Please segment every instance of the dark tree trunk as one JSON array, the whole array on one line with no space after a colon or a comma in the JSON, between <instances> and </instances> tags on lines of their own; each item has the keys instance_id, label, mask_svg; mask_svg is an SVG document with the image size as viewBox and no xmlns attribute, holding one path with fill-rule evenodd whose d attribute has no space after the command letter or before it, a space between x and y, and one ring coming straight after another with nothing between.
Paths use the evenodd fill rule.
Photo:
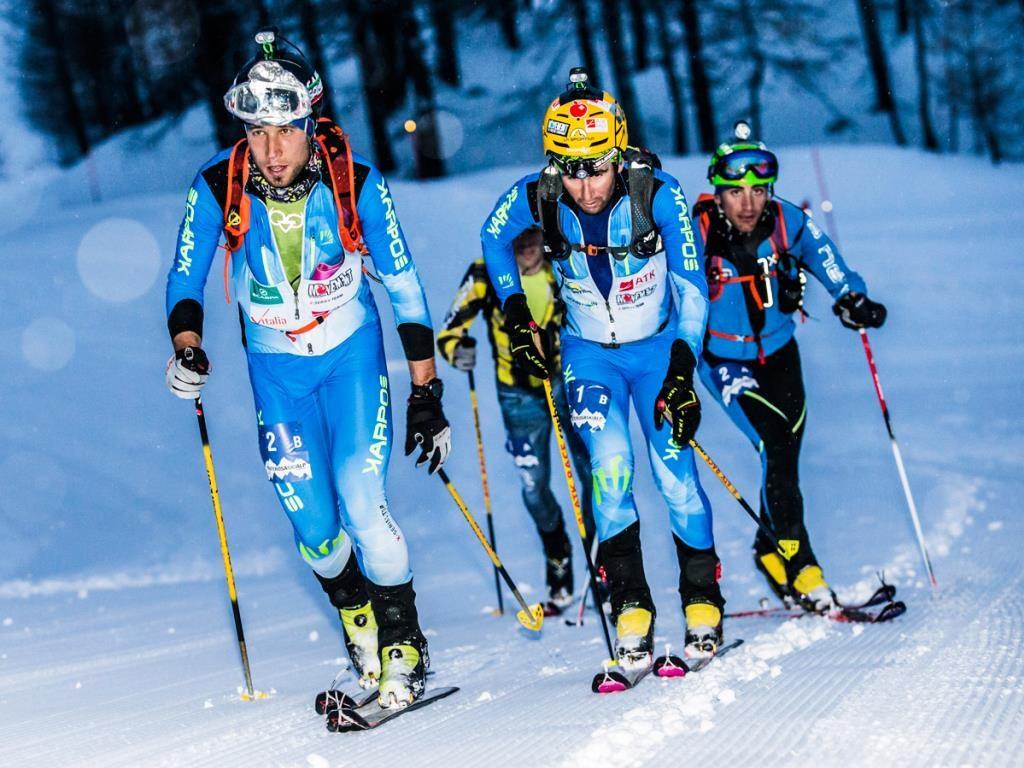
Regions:
<instances>
[{"instance_id":1,"label":"dark tree trunk","mask_svg":"<svg viewBox=\"0 0 1024 768\"><path fill-rule=\"evenodd\" d=\"M1002 150L998 137L994 131L991 110L991 102L985 91L985 81L981 74L973 33L975 21L973 4L972 0L967 0L963 3L967 23L965 28L971 31L965 44L967 71L970 93L970 100L975 126L976 137L982 138L994 164L1000 163L1002 159Z\"/></svg>"},{"instance_id":2,"label":"dark tree trunk","mask_svg":"<svg viewBox=\"0 0 1024 768\"><path fill-rule=\"evenodd\" d=\"M350 21L350 40L358 58L364 102L372 138L375 163L382 173L389 173L397 167L387 128L387 118L390 112L380 95L384 87L383 78L387 76L380 63L384 52L380 50L379 37L375 32L370 13L361 2L347 8L347 15ZM365 34L358 31L365 30Z\"/></svg>"},{"instance_id":3,"label":"dark tree trunk","mask_svg":"<svg viewBox=\"0 0 1024 768\"><path fill-rule=\"evenodd\" d=\"M224 107L223 96L230 85L244 57L241 44L247 37L245 21L229 2L201 3L197 4L200 22L200 36L197 55L200 79L215 129L216 139L219 146L229 146L243 136L243 129Z\"/></svg>"},{"instance_id":4,"label":"dark tree trunk","mask_svg":"<svg viewBox=\"0 0 1024 768\"><path fill-rule=\"evenodd\" d=\"M906 146L906 140L901 125L895 100L893 95L888 61L880 32L877 12L874 0L858 0L858 8L869 61L874 81L876 97L876 109L888 113L890 126L895 142L900 146Z\"/></svg>"},{"instance_id":5,"label":"dark tree trunk","mask_svg":"<svg viewBox=\"0 0 1024 768\"><path fill-rule=\"evenodd\" d=\"M896 5L895 9L896 13L897 28L897 32L901 37L910 31L911 3L916 4L917 0L896 0Z\"/></svg>"},{"instance_id":6,"label":"dark tree trunk","mask_svg":"<svg viewBox=\"0 0 1024 768\"><path fill-rule=\"evenodd\" d=\"M328 64L320 41L319 32L320 28L317 11L314 0L302 0L300 11L300 23L302 36L306 46L305 52L310 62L319 74L323 87L321 115L333 119L336 115L333 105L332 91L328 76Z\"/></svg>"},{"instance_id":7,"label":"dark tree trunk","mask_svg":"<svg viewBox=\"0 0 1024 768\"><path fill-rule=\"evenodd\" d=\"M648 3L644 0L627 0L631 23L633 44L633 70L638 71L645 70L648 66L647 48L648 44L648 37L645 13ZM656 7L660 3L655 3Z\"/></svg>"},{"instance_id":8,"label":"dark tree trunk","mask_svg":"<svg viewBox=\"0 0 1024 768\"><path fill-rule=\"evenodd\" d=\"M430 0L430 11L432 24L434 28L437 53L437 71L439 79L443 82L456 87L460 86L460 76L457 57L455 16L452 10L451 0Z\"/></svg>"},{"instance_id":9,"label":"dark tree trunk","mask_svg":"<svg viewBox=\"0 0 1024 768\"><path fill-rule=\"evenodd\" d=\"M655 5L656 22L655 27L662 67L665 74L667 88L670 98L673 123L672 151L677 154L684 154L688 152L685 110L681 79L676 69L674 52L670 36L668 18L663 5L659 3Z\"/></svg>"},{"instance_id":10,"label":"dark tree trunk","mask_svg":"<svg viewBox=\"0 0 1024 768\"><path fill-rule=\"evenodd\" d=\"M717 144L713 102L710 83L703 57L702 41L696 0L682 0L681 11L681 18L685 34L689 58L690 78L700 138L700 147L703 152L711 152Z\"/></svg>"},{"instance_id":11,"label":"dark tree trunk","mask_svg":"<svg viewBox=\"0 0 1024 768\"><path fill-rule=\"evenodd\" d=\"M600 76L588 17L586 0L570 0L576 24L580 54L583 60L583 66L587 69L591 82L600 83Z\"/></svg>"},{"instance_id":12,"label":"dark tree trunk","mask_svg":"<svg viewBox=\"0 0 1024 768\"><path fill-rule=\"evenodd\" d=\"M761 136L762 123L761 106L761 90L763 86L767 64L765 56L758 43L759 38L749 0L741 0L740 15L746 41L746 49L752 68L748 83L748 115L752 131L755 138Z\"/></svg>"},{"instance_id":13,"label":"dark tree trunk","mask_svg":"<svg viewBox=\"0 0 1024 768\"><path fill-rule=\"evenodd\" d=\"M922 136L924 147L929 150L936 151L940 148L934 129L930 111L930 99L929 76L927 64L927 42L925 38L923 18L924 10L924 0L913 0L912 22L915 47L915 61L918 80L918 95L919 113L922 129Z\"/></svg>"},{"instance_id":14,"label":"dark tree trunk","mask_svg":"<svg viewBox=\"0 0 1024 768\"><path fill-rule=\"evenodd\" d=\"M500 30L505 44L509 49L518 50L520 46L517 28L517 11L515 2L511 0L491 0L491 7L498 21Z\"/></svg>"},{"instance_id":15,"label":"dark tree trunk","mask_svg":"<svg viewBox=\"0 0 1024 768\"><path fill-rule=\"evenodd\" d=\"M626 115L629 132L629 144L643 146L642 116L638 109L630 74L623 56L615 54L622 50L623 38L619 4L618 0L602 0L602 12L605 18L606 32L610 54L611 65L616 83L615 95Z\"/></svg>"},{"instance_id":16,"label":"dark tree trunk","mask_svg":"<svg viewBox=\"0 0 1024 768\"><path fill-rule=\"evenodd\" d=\"M39 6L48 35L47 43L55 58L55 67L58 81L59 97L66 112L78 154L83 157L87 156L91 147L81 108L74 89L71 68L66 56L66 50L62 42L62 33L61 24L52 0L39 0Z\"/></svg>"},{"instance_id":17,"label":"dark tree trunk","mask_svg":"<svg viewBox=\"0 0 1024 768\"><path fill-rule=\"evenodd\" d=\"M415 174L417 178L437 178L446 175L436 115L435 96L431 74L422 55L423 48L418 22L411 8L405 14L399 29L407 63L407 73L411 80L415 94L417 127L412 136L415 164Z\"/></svg>"}]
</instances>

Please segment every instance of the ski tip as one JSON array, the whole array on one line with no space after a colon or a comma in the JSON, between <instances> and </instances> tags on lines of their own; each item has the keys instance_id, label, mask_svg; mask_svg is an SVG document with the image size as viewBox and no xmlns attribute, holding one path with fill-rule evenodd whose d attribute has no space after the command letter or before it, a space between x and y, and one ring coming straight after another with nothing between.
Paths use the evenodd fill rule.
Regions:
<instances>
[{"instance_id":1,"label":"ski tip","mask_svg":"<svg viewBox=\"0 0 1024 768\"><path fill-rule=\"evenodd\" d=\"M531 631L539 632L542 628L544 616L544 608L542 604L538 603L529 606L529 613L525 610L521 610L517 612L516 617L520 624L525 628Z\"/></svg>"},{"instance_id":2,"label":"ski tip","mask_svg":"<svg viewBox=\"0 0 1024 768\"><path fill-rule=\"evenodd\" d=\"M607 670L594 676L591 688L594 693L604 694L621 692L630 688L629 683L621 673Z\"/></svg>"},{"instance_id":3,"label":"ski tip","mask_svg":"<svg viewBox=\"0 0 1024 768\"><path fill-rule=\"evenodd\" d=\"M676 656L670 654L658 657L654 662L653 667L653 671L656 676L664 678L674 678L683 677L689 672L689 668L683 660Z\"/></svg>"}]
</instances>

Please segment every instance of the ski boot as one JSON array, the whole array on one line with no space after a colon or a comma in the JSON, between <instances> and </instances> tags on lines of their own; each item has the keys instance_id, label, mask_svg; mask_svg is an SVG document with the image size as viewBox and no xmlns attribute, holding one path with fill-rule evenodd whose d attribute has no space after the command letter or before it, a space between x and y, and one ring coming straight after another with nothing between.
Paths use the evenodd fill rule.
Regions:
<instances>
[{"instance_id":1,"label":"ski boot","mask_svg":"<svg viewBox=\"0 0 1024 768\"><path fill-rule=\"evenodd\" d=\"M343 626L345 645L354 669L358 676L358 684L365 689L375 687L380 679L381 667L378 651L378 628L371 604L367 603L356 608L339 609L339 615Z\"/></svg>"},{"instance_id":2,"label":"ski boot","mask_svg":"<svg viewBox=\"0 0 1024 768\"><path fill-rule=\"evenodd\" d=\"M616 622L616 632L615 649L617 661L622 669L629 672L647 668L653 663L654 612L636 604L625 606L619 613Z\"/></svg>"},{"instance_id":3,"label":"ski boot","mask_svg":"<svg viewBox=\"0 0 1024 768\"><path fill-rule=\"evenodd\" d=\"M378 638L381 669L378 691L378 703L383 708L401 708L409 705L423 693L429 661L427 643L419 627L414 590L411 581L394 586L381 586L368 581L366 585L369 592L378 624Z\"/></svg>"},{"instance_id":4,"label":"ski boot","mask_svg":"<svg viewBox=\"0 0 1024 768\"><path fill-rule=\"evenodd\" d=\"M381 674L378 692L378 704L384 708L401 708L407 706L422 695L424 689L428 659L425 641L422 637L386 646L380 652Z\"/></svg>"},{"instance_id":5,"label":"ski boot","mask_svg":"<svg viewBox=\"0 0 1024 768\"><path fill-rule=\"evenodd\" d=\"M764 577L773 594L788 608L792 607L796 602L789 583L784 560L778 552L772 551L765 553L761 553L755 548L753 552L754 561L757 569Z\"/></svg>"},{"instance_id":6,"label":"ski boot","mask_svg":"<svg viewBox=\"0 0 1024 768\"><path fill-rule=\"evenodd\" d=\"M706 658L714 655L722 642L722 612L718 606L705 602L693 602L685 606L684 612L686 621L685 646L685 654L687 658Z\"/></svg>"},{"instance_id":7,"label":"ski boot","mask_svg":"<svg viewBox=\"0 0 1024 768\"><path fill-rule=\"evenodd\" d=\"M822 614L832 612L838 609L837 597L823 577L822 569L814 563L803 567L793 580L793 592L798 603L807 611Z\"/></svg>"},{"instance_id":8,"label":"ski boot","mask_svg":"<svg viewBox=\"0 0 1024 768\"><path fill-rule=\"evenodd\" d=\"M706 658L714 655L722 641L722 617L725 602L718 583L720 576L721 565L714 547L707 549L692 548L674 536L680 570L679 587L687 627L685 635L685 655L689 658Z\"/></svg>"},{"instance_id":9,"label":"ski boot","mask_svg":"<svg viewBox=\"0 0 1024 768\"><path fill-rule=\"evenodd\" d=\"M327 578L313 571L332 604L338 611L343 630L344 643L360 686L364 688L371 688L377 685L380 674L380 666L378 654L378 627L367 590L366 581L359 568L353 552L338 576Z\"/></svg>"},{"instance_id":10,"label":"ski boot","mask_svg":"<svg viewBox=\"0 0 1024 768\"><path fill-rule=\"evenodd\" d=\"M546 581L548 592L548 600L545 606L545 615L551 616L560 614L572 604L574 586L571 551L571 546L564 528L564 523L554 532L541 532L546 559Z\"/></svg>"}]
</instances>

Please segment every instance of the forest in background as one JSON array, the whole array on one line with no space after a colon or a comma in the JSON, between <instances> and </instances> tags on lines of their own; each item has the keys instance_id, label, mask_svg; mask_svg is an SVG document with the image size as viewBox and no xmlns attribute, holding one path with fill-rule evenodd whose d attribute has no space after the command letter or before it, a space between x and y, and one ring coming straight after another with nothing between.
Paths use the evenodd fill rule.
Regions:
<instances>
[{"instance_id":1,"label":"forest in background","mask_svg":"<svg viewBox=\"0 0 1024 768\"><path fill-rule=\"evenodd\" d=\"M334 116L338 91L330 87L340 71L354 71L371 145L367 149L381 170L430 179L461 170L443 151L440 103L472 103L482 90L517 92L517 64L535 61L552 48L564 49L621 102L629 118L631 143L644 145L651 112L661 109L670 128L658 137L657 150L679 154L711 151L739 115L751 121L756 136L776 105L765 93L770 79L804 95L825 110L824 134L837 141L845 141L862 117L834 83L840 67L858 66L855 81L868 98L868 114L884 116L888 142L940 152L985 154L995 162L1024 156L1024 142L1017 127L1024 122L1024 0L779 0L664 0L208 0L5 0L4 16L17 31L17 83L27 124L50 139L60 165L74 165L105 139L132 126L176 118L197 104L207 103L217 144L225 147L240 136L240 127L222 107L223 93L253 51L252 32L271 22L304 51L328 85L325 115ZM636 82L653 72L663 79L664 103L640 104ZM910 50L909 76L896 88L892 60L894 49ZM412 164L404 170L396 149L413 118Z\"/></svg>"}]
</instances>

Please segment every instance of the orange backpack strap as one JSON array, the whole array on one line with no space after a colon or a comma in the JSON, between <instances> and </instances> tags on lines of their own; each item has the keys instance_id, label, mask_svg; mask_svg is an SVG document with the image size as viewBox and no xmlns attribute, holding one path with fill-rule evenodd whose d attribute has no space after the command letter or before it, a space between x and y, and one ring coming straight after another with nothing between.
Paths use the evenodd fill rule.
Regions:
<instances>
[{"instance_id":1,"label":"orange backpack strap","mask_svg":"<svg viewBox=\"0 0 1024 768\"><path fill-rule=\"evenodd\" d=\"M249 150L247 140L242 138L234 146L229 157L223 210L225 242L224 248L225 254L223 277L226 303L230 303L229 280L231 255L240 249L250 225L250 215L251 203L245 191L249 175Z\"/></svg>"},{"instance_id":2,"label":"orange backpack strap","mask_svg":"<svg viewBox=\"0 0 1024 768\"><path fill-rule=\"evenodd\" d=\"M348 139L341 127L325 118L318 120L315 139L329 170L328 174L338 214L339 232L346 250L363 254L368 252L362 237L361 226L357 210L355 183L354 161Z\"/></svg>"}]
</instances>

